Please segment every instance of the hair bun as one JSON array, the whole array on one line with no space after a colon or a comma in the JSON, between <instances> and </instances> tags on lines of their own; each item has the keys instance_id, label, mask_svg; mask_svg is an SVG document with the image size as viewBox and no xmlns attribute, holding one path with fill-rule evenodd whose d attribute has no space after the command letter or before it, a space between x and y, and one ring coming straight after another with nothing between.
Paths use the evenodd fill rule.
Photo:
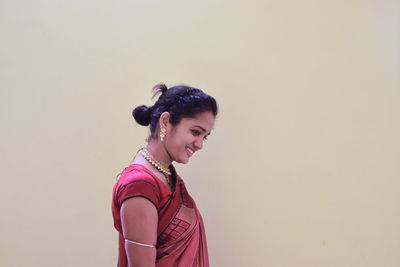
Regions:
<instances>
[{"instance_id":1,"label":"hair bun","mask_svg":"<svg viewBox=\"0 0 400 267\"><path fill-rule=\"evenodd\" d=\"M132 114L137 123L141 124L139 125L147 126L150 124L151 118L151 114L152 108L144 105L142 105L137 107L133 110Z\"/></svg>"},{"instance_id":2,"label":"hair bun","mask_svg":"<svg viewBox=\"0 0 400 267\"><path fill-rule=\"evenodd\" d=\"M165 93L168 89L168 88L165 83L160 83L156 85L152 88L153 92L153 96L152 99L153 99L160 93L161 95Z\"/></svg>"}]
</instances>

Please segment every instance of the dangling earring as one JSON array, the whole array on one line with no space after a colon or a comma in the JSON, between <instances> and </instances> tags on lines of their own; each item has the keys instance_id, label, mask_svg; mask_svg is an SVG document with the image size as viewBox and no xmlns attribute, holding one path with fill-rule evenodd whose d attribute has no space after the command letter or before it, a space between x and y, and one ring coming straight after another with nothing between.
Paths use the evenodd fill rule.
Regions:
<instances>
[{"instance_id":1,"label":"dangling earring","mask_svg":"<svg viewBox=\"0 0 400 267\"><path fill-rule=\"evenodd\" d=\"M164 137L166 136L166 129L162 127L161 127L159 135L160 136L160 140L163 141L164 141Z\"/></svg>"}]
</instances>

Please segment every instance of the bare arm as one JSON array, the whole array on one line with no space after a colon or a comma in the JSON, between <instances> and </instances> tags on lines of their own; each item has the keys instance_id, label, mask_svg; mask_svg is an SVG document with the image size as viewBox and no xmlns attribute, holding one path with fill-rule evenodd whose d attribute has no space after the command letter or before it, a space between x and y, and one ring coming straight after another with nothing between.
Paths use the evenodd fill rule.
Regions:
<instances>
[{"instance_id":1,"label":"bare arm","mask_svg":"<svg viewBox=\"0 0 400 267\"><path fill-rule=\"evenodd\" d=\"M134 197L127 200L122 204L121 211L121 219L124 238L133 241L150 245L155 245L157 240L157 233L158 215L155 207L148 199L141 197ZM129 267L155 267L156 252L156 248L147 247L126 242L125 241L125 246Z\"/></svg>"}]
</instances>

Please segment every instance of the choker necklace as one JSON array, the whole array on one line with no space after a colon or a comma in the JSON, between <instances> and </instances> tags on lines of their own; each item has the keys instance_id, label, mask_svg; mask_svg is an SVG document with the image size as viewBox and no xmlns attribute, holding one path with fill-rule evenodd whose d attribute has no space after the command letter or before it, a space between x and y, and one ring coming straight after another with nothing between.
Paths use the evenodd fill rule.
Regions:
<instances>
[{"instance_id":1,"label":"choker necklace","mask_svg":"<svg viewBox=\"0 0 400 267\"><path fill-rule=\"evenodd\" d=\"M166 176L167 182L171 185L170 181L168 177L168 176L172 174L168 167L167 168L161 165L161 163L156 160L149 152L145 147L144 147L140 149L140 152L143 156L149 163L155 167Z\"/></svg>"}]
</instances>

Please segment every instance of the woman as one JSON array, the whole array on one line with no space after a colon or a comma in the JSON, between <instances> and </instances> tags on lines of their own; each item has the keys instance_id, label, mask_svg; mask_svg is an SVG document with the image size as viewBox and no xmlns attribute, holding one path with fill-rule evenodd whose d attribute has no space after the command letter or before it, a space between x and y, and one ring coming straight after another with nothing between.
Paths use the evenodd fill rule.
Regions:
<instances>
[{"instance_id":1,"label":"woman","mask_svg":"<svg viewBox=\"0 0 400 267\"><path fill-rule=\"evenodd\" d=\"M193 200L187 192L183 181L177 173L171 162L187 163L192 155L203 147L203 143L213 128L218 109L215 99L198 89L186 86L176 86L168 89L163 83L153 88L155 92L154 96L161 92L160 97L152 107L139 106L134 109L133 116L138 124L145 126L150 125L150 135L147 141L147 145L139 150L130 166L126 167L120 175L113 189L112 210L115 228L119 231L119 250L118 267L208 267L209 263L205 232L201 216Z\"/></svg>"}]
</instances>

